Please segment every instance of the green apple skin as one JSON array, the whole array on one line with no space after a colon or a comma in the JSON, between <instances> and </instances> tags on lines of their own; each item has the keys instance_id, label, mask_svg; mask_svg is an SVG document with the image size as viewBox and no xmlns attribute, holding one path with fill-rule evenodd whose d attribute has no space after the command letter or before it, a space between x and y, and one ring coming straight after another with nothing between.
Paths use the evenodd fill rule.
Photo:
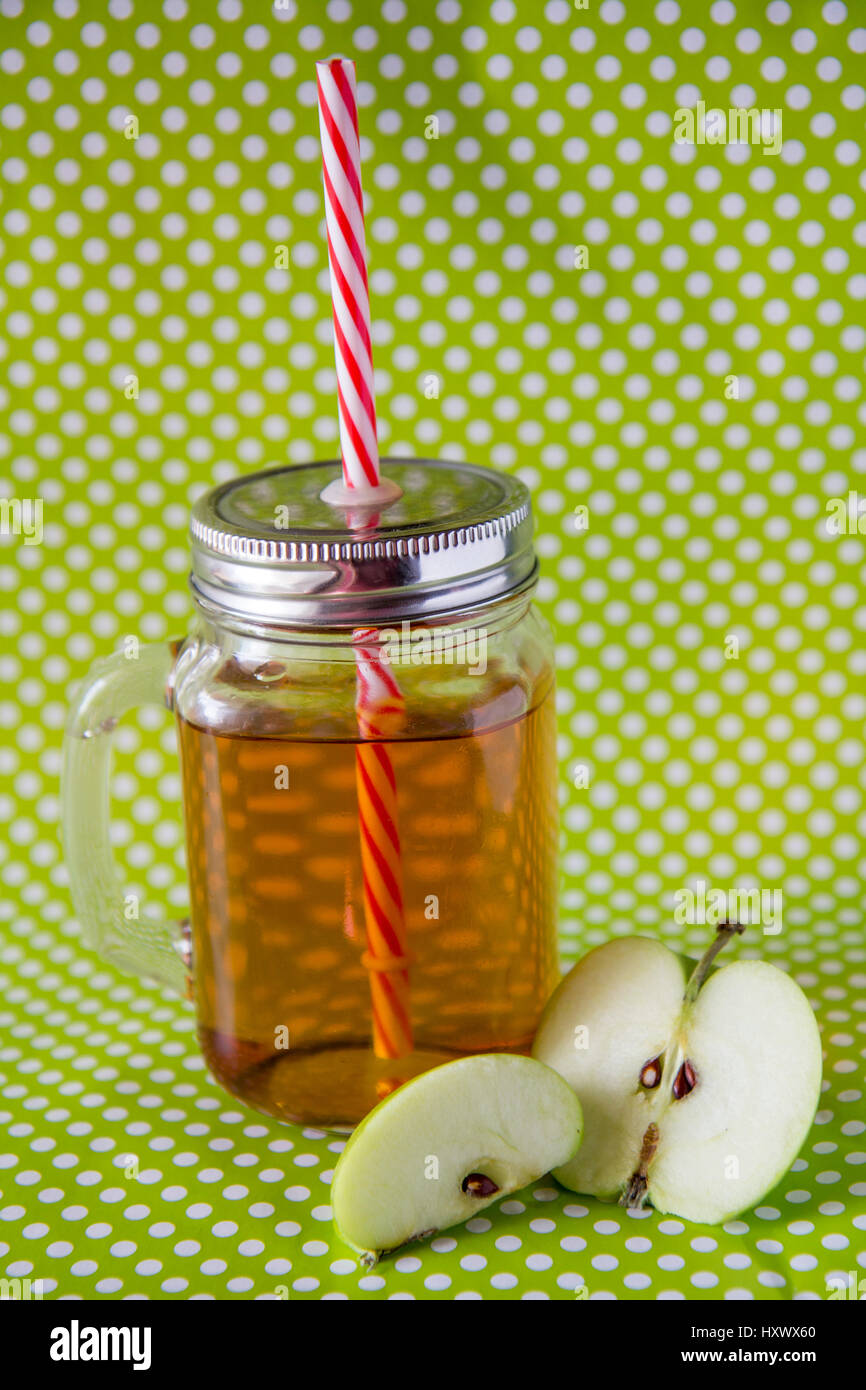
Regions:
<instances>
[{"instance_id":1,"label":"green apple skin","mask_svg":"<svg viewBox=\"0 0 866 1390\"><path fill-rule=\"evenodd\" d=\"M791 978L766 962L738 961L711 970L694 1000L686 1005L683 997L694 963L651 938L619 938L589 952L563 980L544 1011L532 1055L558 1070L581 1097L585 1127L583 1143L575 1158L553 1172L558 1181L570 1189L608 1200L618 1199L635 1170L648 1125L658 1124L659 1141L647 1173L647 1197L658 1210L702 1223L722 1223L757 1203L786 1173L810 1130L820 1093L822 1058L820 1035L809 1001ZM689 1093L675 1100L671 1083L686 1058L693 1065L698 1082ZM639 1084L643 1067L658 1056L664 1060L660 1084L651 1090Z\"/></svg>"},{"instance_id":2,"label":"green apple skin","mask_svg":"<svg viewBox=\"0 0 866 1390\"><path fill-rule=\"evenodd\" d=\"M410 1241L469 1219L490 1204L527 1185L572 1158L581 1141L582 1116L579 1098L556 1072L534 1059L516 1054L485 1054L456 1060L421 1074L388 1096L356 1127L338 1161L331 1186L331 1204L336 1232L369 1263ZM463 1191L463 1181L472 1173L489 1177L498 1189L487 1197Z\"/></svg>"}]
</instances>

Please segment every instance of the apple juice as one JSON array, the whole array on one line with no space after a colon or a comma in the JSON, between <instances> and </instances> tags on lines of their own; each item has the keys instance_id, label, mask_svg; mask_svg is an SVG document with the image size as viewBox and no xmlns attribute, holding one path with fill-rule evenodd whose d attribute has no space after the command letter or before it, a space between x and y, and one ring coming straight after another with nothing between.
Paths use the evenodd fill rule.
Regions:
<instances>
[{"instance_id":1,"label":"apple juice","mask_svg":"<svg viewBox=\"0 0 866 1390\"><path fill-rule=\"evenodd\" d=\"M414 1051L396 1060L381 1060L372 1051L370 982L363 960L366 941L353 739L305 735L303 719L290 732L253 737L241 730L215 732L178 717L190 883L194 985L202 1050L216 1080L246 1103L283 1119L341 1129L351 1127L391 1089L426 1069L467 1053L529 1050L541 1011L558 978L554 937L557 829L554 701L550 685L525 714L476 730L385 740L396 777Z\"/></svg>"}]
</instances>

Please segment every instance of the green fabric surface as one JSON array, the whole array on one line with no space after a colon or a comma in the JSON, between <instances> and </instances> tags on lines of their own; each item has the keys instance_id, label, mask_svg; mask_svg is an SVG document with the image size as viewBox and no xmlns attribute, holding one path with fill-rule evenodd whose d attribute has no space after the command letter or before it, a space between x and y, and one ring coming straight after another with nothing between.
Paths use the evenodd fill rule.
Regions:
<instances>
[{"instance_id":1,"label":"green fabric surface","mask_svg":"<svg viewBox=\"0 0 866 1390\"><path fill-rule=\"evenodd\" d=\"M297 3L0 0L0 119L3 385L0 389L0 498L43 500L43 536L0 535L2 722L0 1028L0 1277L42 1280L47 1298L575 1298L580 1285L594 1298L825 1298L830 1278L866 1277L864 852L864 540L829 527L826 501L855 489L866 468L861 437L865 283L862 155L865 33L857 5L598 3ZM339 52L357 59L382 451L465 458L518 472L533 488L543 575L538 598L557 635L563 849L562 961L611 936L641 931L698 955L708 931L674 923L674 893L685 885L782 889L782 932L750 935L731 955L764 957L795 975L818 1013L826 1047L825 1089L815 1126L792 1170L759 1208L721 1229L624 1211L543 1184L365 1274L332 1232L327 1187L342 1140L269 1122L226 1097L204 1072L189 1006L104 966L84 949L71 910L58 832L58 773L64 715L90 662L124 642L181 636L189 619L186 528L191 500L215 482L267 465L336 455L338 446L313 61ZM178 773L171 722L145 711L118 730L114 785L117 850L130 891L177 917L186 901ZM697 104L782 110L783 147L675 143L675 111ZM289 246L289 269L274 268L278 246Z\"/></svg>"}]
</instances>

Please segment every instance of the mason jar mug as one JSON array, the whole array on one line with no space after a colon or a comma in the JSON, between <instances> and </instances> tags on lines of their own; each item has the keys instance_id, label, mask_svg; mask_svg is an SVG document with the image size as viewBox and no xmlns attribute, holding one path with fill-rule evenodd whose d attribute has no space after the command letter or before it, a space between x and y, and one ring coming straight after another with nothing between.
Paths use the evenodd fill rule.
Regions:
<instances>
[{"instance_id":1,"label":"mason jar mug","mask_svg":"<svg viewBox=\"0 0 866 1390\"><path fill-rule=\"evenodd\" d=\"M529 497L521 482L489 470L451 461L389 460L384 467L400 496L376 512L336 507L321 497L340 465L322 463L272 470L223 484L196 502L191 524L194 622L186 639L98 662L84 684L68 726L63 779L64 832L72 895L87 940L108 959L193 998L202 1053L217 1082L249 1105L285 1120L348 1129L388 1092L426 1068L473 1052L528 1050L544 1003L556 983L557 795L553 666L549 633L531 601L537 575ZM191 911L182 924L127 919L108 832L111 733L126 711L145 703L162 704L175 714L181 768Z\"/></svg>"}]
</instances>

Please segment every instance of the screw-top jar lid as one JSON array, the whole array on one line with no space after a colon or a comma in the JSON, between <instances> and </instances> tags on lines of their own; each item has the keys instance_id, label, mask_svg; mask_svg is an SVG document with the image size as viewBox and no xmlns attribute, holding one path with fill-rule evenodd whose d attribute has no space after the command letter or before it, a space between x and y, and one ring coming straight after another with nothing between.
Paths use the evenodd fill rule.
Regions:
<instances>
[{"instance_id":1,"label":"screw-top jar lid","mask_svg":"<svg viewBox=\"0 0 866 1390\"><path fill-rule=\"evenodd\" d=\"M446 460L384 459L382 473L399 486L402 495L379 511L351 513L322 499L322 490L341 475L340 462L330 461L274 469L233 480L206 493L194 505L191 526L193 560L191 586L200 604L215 613L269 626L334 627L459 612L532 587L538 569L532 543L532 520L529 493L520 480L484 467Z\"/></svg>"}]
</instances>

